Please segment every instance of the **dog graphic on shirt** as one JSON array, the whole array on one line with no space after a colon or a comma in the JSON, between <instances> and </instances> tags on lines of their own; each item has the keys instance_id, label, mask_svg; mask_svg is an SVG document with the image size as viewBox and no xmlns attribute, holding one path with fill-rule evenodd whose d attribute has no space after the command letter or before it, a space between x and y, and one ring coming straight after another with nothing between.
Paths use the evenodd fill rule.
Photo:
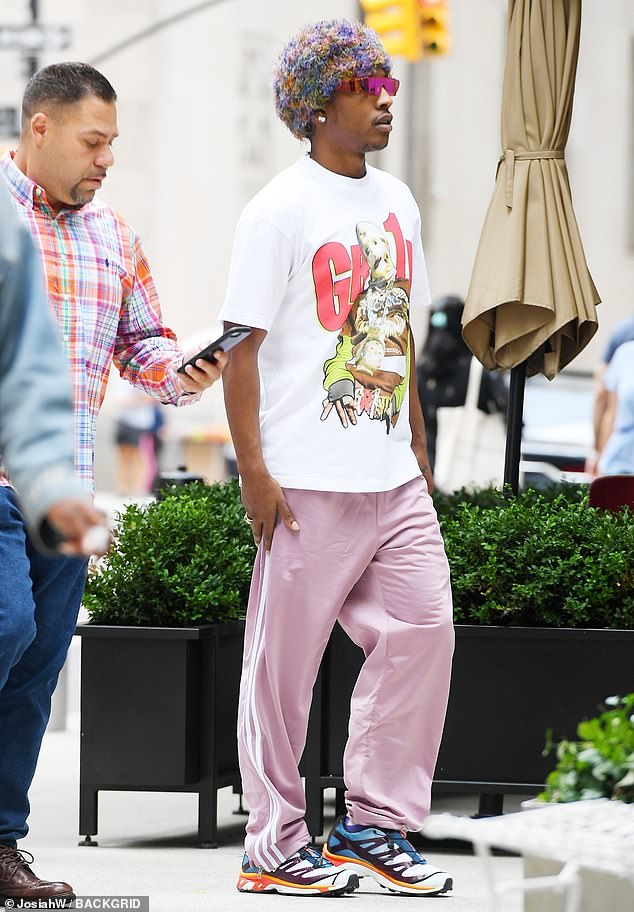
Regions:
<instances>
[{"instance_id":1,"label":"dog graphic on shirt","mask_svg":"<svg viewBox=\"0 0 634 912\"><path fill-rule=\"evenodd\" d=\"M357 424L358 418L365 414L370 420L385 421L387 433L396 424L407 386L409 327L409 281L398 278L390 254L387 237L376 224L360 221L355 228L360 247L369 267L369 276L365 288L353 303L346 321L341 329L335 355L324 364L324 385L328 395L322 404L321 420L326 420L334 409L344 428Z\"/></svg>"}]
</instances>

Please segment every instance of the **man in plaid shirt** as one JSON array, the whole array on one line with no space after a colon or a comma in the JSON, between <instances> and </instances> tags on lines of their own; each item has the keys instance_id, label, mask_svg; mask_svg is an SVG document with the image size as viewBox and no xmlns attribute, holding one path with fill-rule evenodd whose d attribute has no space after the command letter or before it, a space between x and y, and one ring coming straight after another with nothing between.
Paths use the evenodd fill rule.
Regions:
<instances>
[{"instance_id":1,"label":"man in plaid shirt","mask_svg":"<svg viewBox=\"0 0 634 912\"><path fill-rule=\"evenodd\" d=\"M111 146L117 135L116 94L109 81L86 63L62 63L43 68L28 82L23 99L21 135L17 150L0 158L0 169L18 213L30 229L41 257L49 296L71 372L75 406L74 434L76 470L87 492L93 490L95 426L112 362L127 381L163 402L178 405L192 402L219 378L227 357L219 352L216 365L200 360L183 375L176 372L184 357L173 332L162 324L157 293L139 237L117 213L94 197L113 162ZM27 834L28 795L49 714L51 696L73 635L85 581L86 561L78 557L49 558L35 552L8 479L0 474L0 806L0 899L69 900L75 895L69 883L43 881L34 874L16 842Z\"/></svg>"}]
</instances>

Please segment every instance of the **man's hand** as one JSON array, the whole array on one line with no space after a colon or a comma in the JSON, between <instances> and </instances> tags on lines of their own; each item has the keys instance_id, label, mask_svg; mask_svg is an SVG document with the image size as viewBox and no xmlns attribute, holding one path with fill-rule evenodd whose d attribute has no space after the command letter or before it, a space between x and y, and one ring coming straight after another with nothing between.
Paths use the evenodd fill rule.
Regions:
<instances>
[{"instance_id":1,"label":"man's hand","mask_svg":"<svg viewBox=\"0 0 634 912\"><path fill-rule=\"evenodd\" d=\"M596 451L592 451L585 459L584 470L585 473L595 478L598 474L598 469L599 455Z\"/></svg>"},{"instance_id":2,"label":"man's hand","mask_svg":"<svg viewBox=\"0 0 634 912\"><path fill-rule=\"evenodd\" d=\"M215 364L199 358L194 365L189 365L184 369L186 373L176 375L184 392L198 394L214 384L220 377L228 361L229 354L219 350L214 352ZM191 350L184 355L185 362L203 348L204 344Z\"/></svg>"},{"instance_id":3,"label":"man's hand","mask_svg":"<svg viewBox=\"0 0 634 912\"><path fill-rule=\"evenodd\" d=\"M106 523L106 516L102 511L97 509L87 500L80 498L68 498L54 504L49 510L46 516L48 523L63 540L57 549L63 554L88 557L104 555L110 546L112 537Z\"/></svg>"},{"instance_id":4,"label":"man's hand","mask_svg":"<svg viewBox=\"0 0 634 912\"><path fill-rule=\"evenodd\" d=\"M430 466L426 443L421 440L415 441L413 440L411 445L422 473L427 483L428 492L431 496L435 488L432 471Z\"/></svg>"},{"instance_id":5,"label":"man's hand","mask_svg":"<svg viewBox=\"0 0 634 912\"><path fill-rule=\"evenodd\" d=\"M340 399L335 400L334 402L327 399L322 403L323 409L321 416L322 421L326 420L334 406L336 412L344 428L348 427L350 423L356 426L357 420L353 398L349 396L345 396Z\"/></svg>"},{"instance_id":6,"label":"man's hand","mask_svg":"<svg viewBox=\"0 0 634 912\"><path fill-rule=\"evenodd\" d=\"M292 531L299 531L300 527L292 514L279 483L266 471L253 475L242 476L242 500L245 507L245 519L250 525L255 542L258 546L263 537L266 550L270 551L274 529L278 518Z\"/></svg>"},{"instance_id":7,"label":"man's hand","mask_svg":"<svg viewBox=\"0 0 634 912\"><path fill-rule=\"evenodd\" d=\"M357 421L354 398L354 384L352 380L346 379L336 381L329 389L327 399L322 402L323 410L320 417L322 421L325 421L334 407L343 427L347 428L349 424L356 425Z\"/></svg>"}]
</instances>

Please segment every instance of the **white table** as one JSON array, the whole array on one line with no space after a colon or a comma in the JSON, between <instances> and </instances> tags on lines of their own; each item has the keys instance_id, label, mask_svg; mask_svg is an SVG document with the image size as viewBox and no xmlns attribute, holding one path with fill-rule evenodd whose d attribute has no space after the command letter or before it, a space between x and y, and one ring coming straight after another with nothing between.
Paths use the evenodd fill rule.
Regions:
<instances>
[{"instance_id":1,"label":"white table","mask_svg":"<svg viewBox=\"0 0 634 912\"><path fill-rule=\"evenodd\" d=\"M565 897L565 912L578 912L581 902L581 868L628 880L634 888L634 806L606 799L546 805L542 807L496 817L476 819L445 814L430 816L421 831L430 838L457 838L472 842L477 853L483 860L487 888L492 912L501 910L500 900L505 893L515 889L527 892L542 890L562 892ZM520 881L496 883L490 851L493 847L563 863L563 869L556 876L525 878Z\"/></svg>"}]
</instances>

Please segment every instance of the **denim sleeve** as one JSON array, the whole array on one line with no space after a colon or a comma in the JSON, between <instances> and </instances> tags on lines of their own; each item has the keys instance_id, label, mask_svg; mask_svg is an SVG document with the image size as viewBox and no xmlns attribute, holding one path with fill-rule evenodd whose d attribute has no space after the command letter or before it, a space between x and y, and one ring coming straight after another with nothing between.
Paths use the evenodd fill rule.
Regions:
<instances>
[{"instance_id":1,"label":"denim sleeve","mask_svg":"<svg viewBox=\"0 0 634 912\"><path fill-rule=\"evenodd\" d=\"M0 186L0 454L19 497L30 531L37 537L44 516L52 504L64 498L83 495L81 485L73 471L73 409L68 371L55 330L43 288L39 261L29 234L19 223L4 189Z\"/></svg>"}]
</instances>

